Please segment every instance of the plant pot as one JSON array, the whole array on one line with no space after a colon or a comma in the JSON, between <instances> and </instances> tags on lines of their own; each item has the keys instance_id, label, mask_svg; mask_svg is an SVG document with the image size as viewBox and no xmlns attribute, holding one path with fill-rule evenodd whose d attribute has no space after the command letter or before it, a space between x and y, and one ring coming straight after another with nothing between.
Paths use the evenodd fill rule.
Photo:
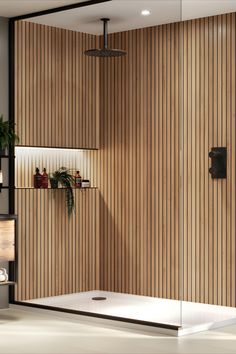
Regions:
<instances>
[{"instance_id":1,"label":"plant pot","mask_svg":"<svg viewBox=\"0 0 236 354\"><path fill-rule=\"evenodd\" d=\"M50 179L50 184L52 189L57 189L58 187L58 181L55 179Z\"/></svg>"}]
</instances>

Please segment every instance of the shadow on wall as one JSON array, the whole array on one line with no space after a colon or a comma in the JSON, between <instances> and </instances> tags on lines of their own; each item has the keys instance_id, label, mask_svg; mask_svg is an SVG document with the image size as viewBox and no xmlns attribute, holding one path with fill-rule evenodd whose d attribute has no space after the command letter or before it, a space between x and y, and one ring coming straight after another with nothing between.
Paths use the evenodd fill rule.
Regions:
<instances>
[{"instance_id":1,"label":"shadow on wall","mask_svg":"<svg viewBox=\"0 0 236 354\"><path fill-rule=\"evenodd\" d=\"M137 261L136 254L131 254L132 244L136 241L127 236L127 230L125 233L121 223L118 224L122 226L119 229L111 210L100 192L100 290L134 294L136 293L136 288L133 288L133 279L140 276L137 272ZM122 218L121 213L122 205L118 205L118 201L114 199L112 202L114 208L112 212L118 208L119 217ZM124 226L124 219L123 224Z\"/></svg>"}]
</instances>

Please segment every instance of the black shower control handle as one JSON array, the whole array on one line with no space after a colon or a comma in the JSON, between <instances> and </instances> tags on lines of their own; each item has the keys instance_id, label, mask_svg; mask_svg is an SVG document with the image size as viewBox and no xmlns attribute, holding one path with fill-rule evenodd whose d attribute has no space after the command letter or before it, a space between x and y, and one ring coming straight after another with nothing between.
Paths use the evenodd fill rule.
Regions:
<instances>
[{"instance_id":1,"label":"black shower control handle","mask_svg":"<svg viewBox=\"0 0 236 354\"><path fill-rule=\"evenodd\" d=\"M223 154L219 151L210 151L209 153L209 157L212 158L218 158L223 157Z\"/></svg>"},{"instance_id":2,"label":"black shower control handle","mask_svg":"<svg viewBox=\"0 0 236 354\"><path fill-rule=\"evenodd\" d=\"M213 179L218 178L226 178L227 172L227 151L226 147L213 147L209 153L209 158L211 158L211 167L209 168L209 172L211 175L211 176Z\"/></svg>"}]
</instances>

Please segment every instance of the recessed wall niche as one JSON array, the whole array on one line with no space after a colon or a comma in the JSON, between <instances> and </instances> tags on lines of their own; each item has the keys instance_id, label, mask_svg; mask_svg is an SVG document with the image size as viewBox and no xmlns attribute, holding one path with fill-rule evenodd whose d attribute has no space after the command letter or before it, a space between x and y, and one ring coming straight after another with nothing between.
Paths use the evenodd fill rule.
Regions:
<instances>
[{"instance_id":1,"label":"recessed wall niche","mask_svg":"<svg viewBox=\"0 0 236 354\"><path fill-rule=\"evenodd\" d=\"M97 187L97 179L95 159L97 152L96 150L87 150L43 148L21 147L16 147L15 152L16 156L15 181L17 188L33 188L33 176L35 172L35 168L38 167L41 173L45 167L48 174L63 166L69 169L74 173L78 170L81 172L82 178L91 180L91 187Z\"/></svg>"}]
</instances>

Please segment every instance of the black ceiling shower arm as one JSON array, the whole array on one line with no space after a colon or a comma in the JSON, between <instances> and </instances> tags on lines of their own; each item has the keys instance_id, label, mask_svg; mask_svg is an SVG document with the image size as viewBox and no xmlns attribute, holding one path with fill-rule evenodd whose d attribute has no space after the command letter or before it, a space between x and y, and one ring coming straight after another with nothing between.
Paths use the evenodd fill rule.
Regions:
<instances>
[{"instance_id":1,"label":"black ceiling shower arm","mask_svg":"<svg viewBox=\"0 0 236 354\"><path fill-rule=\"evenodd\" d=\"M103 18L99 19L103 22L103 39L104 43L103 44L103 48L101 49L98 48L85 50L84 54L89 56L98 57L118 57L123 56L127 54L126 51L118 49L114 49L108 48L108 22L111 20L108 18Z\"/></svg>"},{"instance_id":2,"label":"black ceiling shower arm","mask_svg":"<svg viewBox=\"0 0 236 354\"><path fill-rule=\"evenodd\" d=\"M108 49L108 21L110 21L110 19L108 18L101 18L101 21L103 21L103 31L104 45L104 49Z\"/></svg>"}]
</instances>

